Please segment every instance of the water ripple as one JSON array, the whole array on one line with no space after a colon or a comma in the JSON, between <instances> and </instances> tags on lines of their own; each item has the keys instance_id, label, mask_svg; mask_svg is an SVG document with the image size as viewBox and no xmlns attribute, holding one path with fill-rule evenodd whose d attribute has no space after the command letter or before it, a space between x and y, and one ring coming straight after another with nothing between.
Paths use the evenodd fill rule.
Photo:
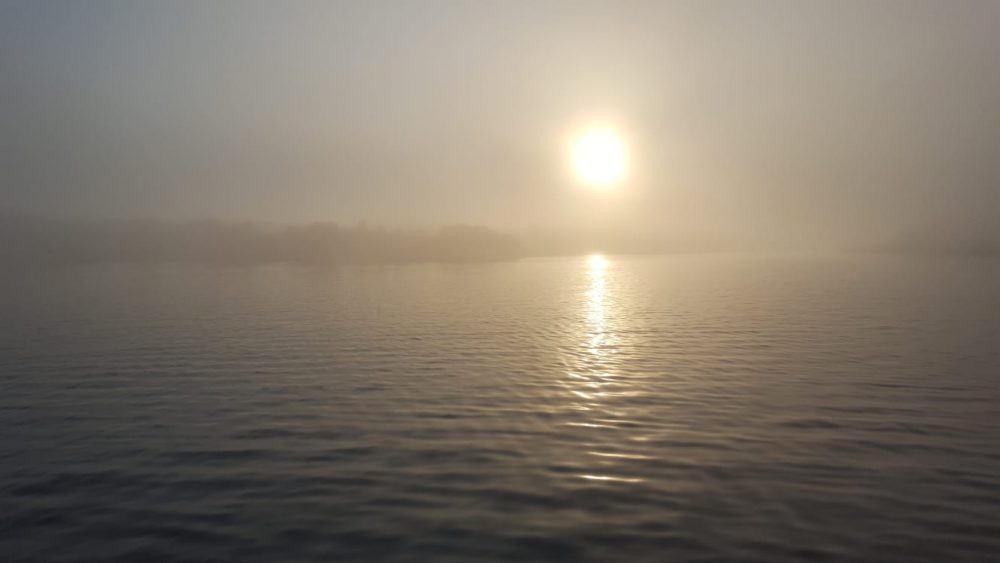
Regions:
<instances>
[{"instance_id":1,"label":"water ripple","mask_svg":"<svg viewBox=\"0 0 1000 563\"><path fill-rule=\"evenodd\" d=\"M990 261L933 261L711 257L550 259L496 265L372 267L319 271L290 269L82 268L71 275L6 280L0 349L0 503L0 552L11 561L176 560L358 560L413 561L528 560L987 561L1000 554L1000 438L998 434L1000 269Z\"/></svg>"}]
</instances>

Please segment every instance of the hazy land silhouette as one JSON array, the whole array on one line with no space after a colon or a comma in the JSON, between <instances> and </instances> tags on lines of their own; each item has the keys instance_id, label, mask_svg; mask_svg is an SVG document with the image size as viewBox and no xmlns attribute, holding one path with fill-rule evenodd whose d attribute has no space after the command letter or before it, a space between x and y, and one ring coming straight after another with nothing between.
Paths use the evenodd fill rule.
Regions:
<instances>
[{"instance_id":1,"label":"hazy land silhouette","mask_svg":"<svg viewBox=\"0 0 1000 563\"><path fill-rule=\"evenodd\" d=\"M171 222L155 220L58 220L8 213L0 225L0 257L9 263L61 263L130 262L134 263L177 262L231 264L287 263L320 264L482 261L514 259L525 255L522 246L515 237L481 226L453 225L424 229L391 229L363 224L344 226L331 222L278 226L247 222L230 222L214 220Z\"/></svg>"},{"instance_id":2,"label":"hazy land silhouette","mask_svg":"<svg viewBox=\"0 0 1000 563\"><path fill-rule=\"evenodd\" d=\"M719 236L659 237L630 236L626 233L603 233L599 242L585 235L548 231L510 232L479 225L456 224L421 228L394 228L360 222L350 225L328 222L289 224L218 220L170 221L151 219L56 219L34 214L0 212L0 260L13 264L159 263L186 263L240 265L279 263L322 265L439 262L503 261L533 256L588 254L596 249L611 254L654 254L767 251L772 249L750 246ZM944 236L940 230L923 230L840 249L847 252L939 255L1000 256L1000 241L986 233Z\"/></svg>"}]
</instances>

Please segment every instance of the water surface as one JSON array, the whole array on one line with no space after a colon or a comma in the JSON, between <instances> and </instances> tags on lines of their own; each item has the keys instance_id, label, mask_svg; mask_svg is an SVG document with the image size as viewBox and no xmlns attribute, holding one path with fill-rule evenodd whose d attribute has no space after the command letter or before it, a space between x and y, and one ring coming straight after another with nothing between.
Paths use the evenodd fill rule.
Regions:
<instances>
[{"instance_id":1,"label":"water surface","mask_svg":"<svg viewBox=\"0 0 1000 563\"><path fill-rule=\"evenodd\" d=\"M233 268L106 266L0 274L0 560L462 561L493 560L681 561L758 560L983 561L1000 555L1000 262L953 258L684 256L532 259L500 264L349 267L323 270L287 267Z\"/></svg>"}]
</instances>

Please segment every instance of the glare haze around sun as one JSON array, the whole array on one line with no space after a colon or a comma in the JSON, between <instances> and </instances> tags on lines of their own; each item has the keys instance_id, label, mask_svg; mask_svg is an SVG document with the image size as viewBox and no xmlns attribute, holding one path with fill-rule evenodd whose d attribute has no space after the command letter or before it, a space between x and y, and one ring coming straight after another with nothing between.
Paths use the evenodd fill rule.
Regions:
<instances>
[{"instance_id":1,"label":"glare haze around sun","mask_svg":"<svg viewBox=\"0 0 1000 563\"><path fill-rule=\"evenodd\" d=\"M609 187L620 181L624 176L627 170L627 150L621 139L612 129L595 128L586 131L574 140L572 147L572 169L580 181L589 186L603 188Z\"/></svg>"}]
</instances>

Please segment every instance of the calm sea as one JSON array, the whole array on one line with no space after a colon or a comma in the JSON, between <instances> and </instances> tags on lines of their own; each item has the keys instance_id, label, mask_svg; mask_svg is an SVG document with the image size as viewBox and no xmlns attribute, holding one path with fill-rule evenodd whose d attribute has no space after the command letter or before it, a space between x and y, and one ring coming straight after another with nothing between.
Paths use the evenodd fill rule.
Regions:
<instances>
[{"instance_id":1,"label":"calm sea","mask_svg":"<svg viewBox=\"0 0 1000 563\"><path fill-rule=\"evenodd\" d=\"M682 256L532 259L499 264L375 266L330 269L113 266L2 272L0 286L0 561L494 561L983 561L1000 559L1000 260L966 258Z\"/></svg>"}]
</instances>

